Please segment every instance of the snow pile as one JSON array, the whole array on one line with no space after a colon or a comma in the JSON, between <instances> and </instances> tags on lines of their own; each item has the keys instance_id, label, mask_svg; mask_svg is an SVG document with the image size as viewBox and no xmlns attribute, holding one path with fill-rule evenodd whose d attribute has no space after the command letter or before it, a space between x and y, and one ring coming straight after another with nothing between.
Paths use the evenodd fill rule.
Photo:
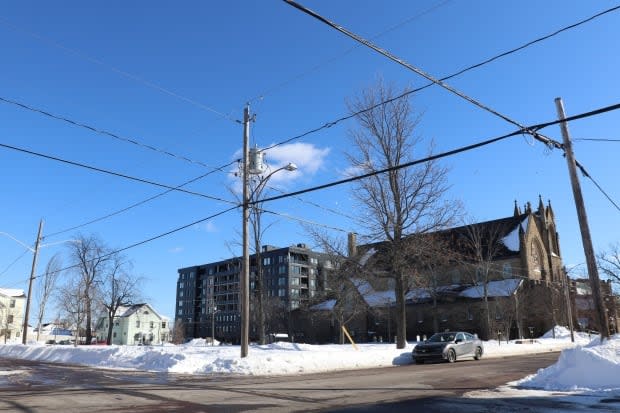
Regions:
<instances>
[{"instance_id":1,"label":"snow pile","mask_svg":"<svg viewBox=\"0 0 620 413\"><path fill-rule=\"evenodd\" d=\"M281 342L265 345L250 345L248 358L240 358L240 346L211 345L205 339L195 339L183 345L133 346L74 346L30 344L25 346L20 344L0 345L0 357L4 357L85 365L101 368L123 369L192 374L287 375L403 365L411 363L411 352L416 343L409 343L405 349L396 349L395 344L383 343L358 344L357 349L350 345L315 345ZM493 341L485 342L484 357L502 357L511 355L557 351L576 345L569 340L561 339L540 339L533 342L529 340L521 341L501 342Z\"/></svg>"},{"instance_id":2,"label":"snow pile","mask_svg":"<svg viewBox=\"0 0 620 413\"><path fill-rule=\"evenodd\" d=\"M550 391L601 391L620 390L620 335L615 335L609 340L601 341L597 338L587 345L563 350L557 363L545 369L539 370L537 374L533 375L514 383L520 387L542 389Z\"/></svg>"}]
</instances>

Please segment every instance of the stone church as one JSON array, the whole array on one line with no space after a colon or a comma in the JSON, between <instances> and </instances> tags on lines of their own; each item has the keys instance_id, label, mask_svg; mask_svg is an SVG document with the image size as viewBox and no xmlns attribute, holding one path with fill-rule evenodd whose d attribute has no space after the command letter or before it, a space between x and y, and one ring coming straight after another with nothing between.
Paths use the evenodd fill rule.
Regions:
<instances>
[{"instance_id":1,"label":"stone church","mask_svg":"<svg viewBox=\"0 0 620 413\"><path fill-rule=\"evenodd\" d=\"M540 196L536 209L528 202L521 210L516 202L512 214L503 218L453 228L422 236L441 246L429 260L439 256L444 260L430 266L423 257L412 259L412 276L406 296L407 340L421 339L438 331L463 330L475 333L484 339L505 339L538 337L557 324L568 325L568 309L567 278L563 267L554 213L550 202L545 206ZM351 314L347 319L346 327L357 341L393 341L395 333L395 296L390 279L373 275L382 254L382 243L353 247L359 263L368 269L362 278L351 273L350 287L358 292L358 305L349 296L346 303L339 303L337 299L327 300L310 308L297 325L301 329L303 324L304 335L308 341L321 342L333 341L339 334L340 326L333 316L335 306L340 305L341 312L349 306Z\"/></svg>"}]
</instances>

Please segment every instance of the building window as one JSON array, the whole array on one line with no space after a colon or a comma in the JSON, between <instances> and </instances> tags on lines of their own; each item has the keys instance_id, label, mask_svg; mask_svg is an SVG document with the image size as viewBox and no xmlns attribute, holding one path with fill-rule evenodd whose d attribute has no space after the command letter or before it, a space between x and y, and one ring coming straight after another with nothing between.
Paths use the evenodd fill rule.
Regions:
<instances>
[{"instance_id":1,"label":"building window","mask_svg":"<svg viewBox=\"0 0 620 413\"><path fill-rule=\"evenodd\" d=\"M263 260L263 265L271 265L271 257L264 257Z\"/></svg>"},{"instance_id":2,"label":"building window","mask_svg":"<svg viewBox=\"0 0 620 413\"><path fill-rule=\"evenodd\" d=\"M278 285L281 286L285 286L287 285L286 278L282 277L281 276L278 280Z\"/></svg>"},{"instance_id":3,"label":"building window","mask_svg":"<svg viewBox=\"0 0 620 413\"><path fill-rule=\"evenodd\" d=\"M154 323L152 320L150 323L150 327L151 329L154 328Z\"/></svg>"},{"instance_id":4,"label":"building window","mask_svg":"<svg viewBox=\"0 0 620 413\"><path fill-rule=\"evenodd\" d=\"M117 333L115 332L113 332L113 338L116 338L117 337Z\"/></svg>"},{"instance_id":5,"label":"building window","mask_svg":"<svg viewBox=\"0 0 620 413\"><path fill-rule=\"evenodd\" d=\"M299 297L300 291L299 289L291 289L290 292L291 297Z\"/></svg>"},{"instance_id":6,"label":"building window","mask_svg":"<svg viewBox=\"0 0 620 413\"><path fill-rule=\"evenodd\" d=\"M314 257L311 257L310 259L310 263L314 265L317 265L318 263L318 259Z\"/></svg>"},{"instance_id":7,"label":"building window","mask_svg":"<svg viewBox=\"0 0 620 413\"><path fill-rule=\"evenodd\" d=\"M512 268L510 263L504 263L503 266L503 277L504 279L511 278L512 276Z\"/></svg>"},{"instance_id":8,"label":"building window","mask_svg":"<svg viewBox=\"0 0 620 413\"><path fill-rule=\"evenodd\" d=\"M285 266L287 265L280 265L278 269L278 273L281 274L286 274L287 267Z\"/></svg>"},{"instance_id":9,"label":"building window","mask_svg":"<svg viewBox=\"0 0 620 413\"><path fill-rule=\"evenodd\" d=\"M11 314L10 313L7 317L7 324L12 324L14 319L14 316Z\"/></svg>"},{"instance_id":10,"label":"building window","mask_svg":"<svg viewBox=\"0 0 620 413\"><path fill-rule=\"evenodd\" d=\"M278 290L278 296L281 297L285 297L286 295L286 290L281 288L281 289Z\"/></svg>"},{"instance_id":11,"label":"building window","mask_svg":"<svg viewBox=\"0 0 620 413\"><path fill-rule=\"evenodd\" d=\"M286 256L283 255L278 257L278 261L279 263L283 263L287 262L287 256Z\"/></svg>"},{"instance_id":12,"label":"building window","mask_svg":"<svg viewBox=\"0 0 620 413\"><path fill-rule=\"evenodd\" d=\"M166 329L166 322L162 322L161 325L161 327L162 329Z\"/></svg>"},{"instance_id":13,"label":"building window","mask_svg":"<svg viewBox=\"0 0 620 413\"><path fill-rule=\"evenodd\" d=\"M309 283L310 288L315 288L316 284L316 280L315 279L311 279L310 278Z\"/></svg>"},{"instance_id":14,"label":"building window","mask_svg":"<svg viewBox=\"0 0 620 413\"><path fill-rule=\"evenodd\" d=\"M301 279L297 278L294 277L290 279L290 284L295 286L300 285L300 280Z\"/></svg>"},{"instance_id":15,"label":"building window","mask_svg":"<svg viewBox=\"0 0 620 413\"><path fill-rule=\"evenodd\" d=\"M14 308L16 304L16 300L15 299L11 299L10 301L9 308Z\"/></svg>"},{"instance_id":16,"label":"building window","mask_svg":"<svg viewBox=\"0 0 620 413\"><path fill-rule=\"evenodd\" d=\"M290 306L292 310L295 309L299 308L299 301L297 300L293 300L289 303L291 303Z\"/></svg>"},{"instance_id":17,"label":"building window","mask_svg":"<svg viewBox=\"0 0 620 413\"><path fill-rule=\"evenodd\" d=\"M136 320L136 326L135 324L136 328L138 328L140 327L140 321L138 320Z\"/></svg>"}]
</instances>

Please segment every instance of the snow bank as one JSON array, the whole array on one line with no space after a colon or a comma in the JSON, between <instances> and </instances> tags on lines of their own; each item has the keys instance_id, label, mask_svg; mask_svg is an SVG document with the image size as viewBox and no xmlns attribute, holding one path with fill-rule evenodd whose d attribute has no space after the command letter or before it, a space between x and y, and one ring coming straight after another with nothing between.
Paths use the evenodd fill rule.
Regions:
<instances>
[{"instance_id":1,"label":"snow bank","mask_svg":"<svg viewBox=\"0 0 620 413\"><path fill-rule=\"evenodd\" d=\"M599 338L594 339L589 345L563 350L557 363L545 369L541 369L535 374L514 383L520 387L559 391L581 391L620 390L620 335L616 335L601 343Z\"/></svg>"}]
</instances>

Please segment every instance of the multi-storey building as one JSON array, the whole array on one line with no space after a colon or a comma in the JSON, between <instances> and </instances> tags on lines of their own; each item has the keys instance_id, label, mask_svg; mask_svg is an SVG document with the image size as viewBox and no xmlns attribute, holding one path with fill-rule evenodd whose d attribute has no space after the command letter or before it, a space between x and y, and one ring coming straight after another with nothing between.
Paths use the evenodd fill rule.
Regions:
<instances>
[{"instance_id":1,"label":"multi-storey building","mask_svg":"<svg viewBox=\"0 0 620 413\"><path fill-rule=\"evenodd\" d=\"M179 269L178 274L175 319L183 325L186 337L214 337L221 341L238 342L240 337L240 289L241 257L235 257L226 260ZM264 310L267 315L268 333L284 333L295 334L294 327L290 325L290 312L300 307L317 293L329 287L326 280L326 271L333 266L325 254L312 251L304 243L282 248L271 246L263 246L259 255L263 273ZM255 253L250 258L250 282L251 298L256 296L258 267ZM256 326L251 322L250 337L256 339ZM252 298L250 312L252 317L256 313L253 309L254 300Z\"/></svg>"}]
</instances>

